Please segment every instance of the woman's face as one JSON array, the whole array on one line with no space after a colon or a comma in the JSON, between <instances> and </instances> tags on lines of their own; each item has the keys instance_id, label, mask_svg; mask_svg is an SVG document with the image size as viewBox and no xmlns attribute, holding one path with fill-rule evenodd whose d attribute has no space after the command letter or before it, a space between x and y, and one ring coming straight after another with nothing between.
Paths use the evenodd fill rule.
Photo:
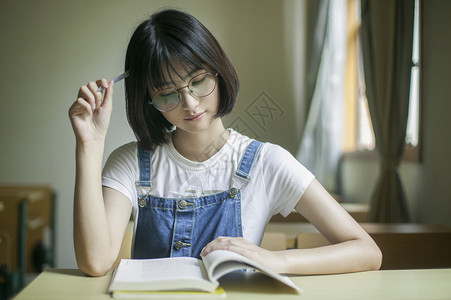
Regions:
<instances>
[{"instance_id":1,"label":"woman's face","mask_svg":"<svg viewBox=\"0 0 451 300\"><path fill-rule=\"evenodd\" d=\"M179 92L180 100L178 104L173 110L166 112L162 112L163 116L172 124L177 127L177 129L192 133L199 133L208 129L216 122L220 122L220 119L214 117L218 111L219 103L219 89L216 77L214 79L216 82L213 92L205 97L198 97L190 93L190 92L187 86L192 78L200 78L196 76L208 71L207 69L197 70L188 72L185 68L181 67L167 75L166 78L171 78L165 86L158 90L153 89L149 90L150 95L154 95L162 89L173 88Z\"/></svg>"}]
</instances>

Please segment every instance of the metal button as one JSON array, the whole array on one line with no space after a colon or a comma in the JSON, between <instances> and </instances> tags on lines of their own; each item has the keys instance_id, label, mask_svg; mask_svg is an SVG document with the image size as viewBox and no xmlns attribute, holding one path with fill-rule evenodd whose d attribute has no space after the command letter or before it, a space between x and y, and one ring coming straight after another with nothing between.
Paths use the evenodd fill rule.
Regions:
<instances>
[{"instance_id":1,"label":"metal button","mask_svg":"<svg viewBox=\"0 0 451 300\"><path fill-rule=\"evenodd\" d=\"M188 204L187 201L183 200L181 200L180 202L179 200L178 206L181 210L182 209L186 208Z\"/></svg>"},{"instance_id":2,"label":"metal button","mask_svg":"<svg viewBox=\"0 0 451 300\"><path fill-rule=\"evenodd\" d=\"M146 199L144 198L139 198L139 202L138 200L139 204L139 206L142 207L146 206Z\"/></svg>"},{"instance_id":3,"label":"metal button","mask_svg":"<svg viewBox=\"0 0 451 300\"><path fill-rule=\"evenodd\" d=\"M174 244L176 245L174 246L176 250L180 250L184 245L184 243L180 241L178 241Z\"/></svg>"},{"instance_id":4,"label":"metal button","mask_svg":"<svg viewBox=\"0 0 451 300\"><path fill-rule=\"evenodd\" d=\"M236 196L238 192L236 188L234 187L233 186L230 190L229 195L232 199L233 198Z\"/></svg>"}]
</instances>

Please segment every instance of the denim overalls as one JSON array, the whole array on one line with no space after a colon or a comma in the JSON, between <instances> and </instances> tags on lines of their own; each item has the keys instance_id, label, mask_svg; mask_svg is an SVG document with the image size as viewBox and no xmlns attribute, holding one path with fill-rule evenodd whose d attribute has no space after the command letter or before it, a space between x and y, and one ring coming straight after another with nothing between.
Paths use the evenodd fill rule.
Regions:
<instances>
[{"instance_id":1,"label":"denim overalls","mask_svg":"<svg viewBox=\"0 0 451 300\"><path fill-rule=\"evenodd\" d=\"M253 164L259 153L262 143L258 141L252 141L243 155L231 181L231 189L213 194L197 197L175 198L163 198L150 195L152 185L151 172L151 153L138 145L138 159L140 179L136 184L139 210L133 242L132 253L132 258L151 258L189 256L198 258L203 247L219 236L242 237L241 212L241 194L240 189L250 181L250 174ZM239 188L235 187L236 181L243 181Z\"/></svg>"}]
</instances>

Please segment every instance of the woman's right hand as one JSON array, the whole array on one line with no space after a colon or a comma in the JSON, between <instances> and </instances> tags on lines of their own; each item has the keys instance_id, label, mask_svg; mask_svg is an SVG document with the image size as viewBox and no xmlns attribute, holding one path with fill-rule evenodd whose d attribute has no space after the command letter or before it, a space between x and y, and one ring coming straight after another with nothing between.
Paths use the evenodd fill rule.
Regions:
<instances>
[{"instance_id":1,"label":"woman's right hand","mask_svg":"<svg viewBox=\"0 0 451 300\"><path fill-rule=\"evenodd\" d=\"M90 82L86 85L80 87L77 98L69 110L69 115L76 138L78 144L85 145L91 143L104 142L108 128L112 110L113 85L113 81L108 82L104 79L100 79L95 82ZM103 87L105 92L99 91L99 87Z\"/></svg>"}]
</instances>

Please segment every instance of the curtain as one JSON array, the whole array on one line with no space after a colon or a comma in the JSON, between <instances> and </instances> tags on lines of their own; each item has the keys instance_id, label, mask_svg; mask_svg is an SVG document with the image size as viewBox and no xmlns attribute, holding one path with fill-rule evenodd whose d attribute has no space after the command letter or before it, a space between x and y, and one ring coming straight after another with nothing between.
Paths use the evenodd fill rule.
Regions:
<instances>
[{"instance_id":1,"label":"curtain","mask_svg":"<svg viewBox=\"0 0 451 300\"><path fill-rule=\"evenodd\" d=\"M307 80L307 101L309 101L307 120L299 149L296 155L297 159L313 173L326 189L333 192L337 189L337 168L342 149L344 104L344 88L347 39L346 32L347 4L346 0L312 1L316 13L313 31L314 36L309 40L313 41L311 50L309 52L309 62Z\"/></svg>"},{"instance_id":2,"label":"curtain","mask_svg":"<svg viewBox=\"0 0 451 300\"><path fill-rule=\"evenodd\" d=\"M377 151L380 162L380 170L377 183L372 195L370 204L369 221L376 222L407 222L409 218L405 195L399 175L399 166L405 144L405 134L407 125L412 57L414 6L414 0L361 0L361 30L360 35L362 51L363 67L367 99L374 131Z\"/></svg>"},{"instance_id":3,"label":"curtain","mask_svg":"<svg viewBox=\"0 0 451 300\"><path fill-rule=\"evenodd\" d=\"M307 101L306 106L307 113L308 112L312 99L316 84L322 55L326 36L326 30L328 22L329 0L320 0L318 1L309 1L308 8L307 40L310 41L308 54L307 52L308 59L307 70L306 96Z\"/></svg>"}]
</instances>

